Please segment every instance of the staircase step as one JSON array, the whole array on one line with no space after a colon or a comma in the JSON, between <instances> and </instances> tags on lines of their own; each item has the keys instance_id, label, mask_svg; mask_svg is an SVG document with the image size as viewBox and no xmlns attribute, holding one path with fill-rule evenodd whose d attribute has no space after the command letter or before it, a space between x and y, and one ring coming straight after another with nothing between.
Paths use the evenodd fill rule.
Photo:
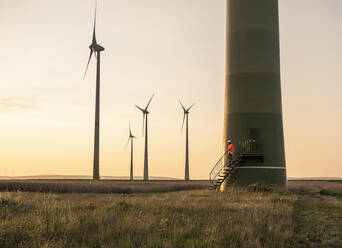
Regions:
<instances>
[{"instance_id":1,"label":"staircase step","mask_svg":"<svg viewBox=\"0 0 342 248\"><path fill-rule=\"evenodd\" d=\"M223 156L217 163L212 171L214 171L214 169L218 169L219 173L213 180L210 178L212 186L210 188L214 189L218 189L222 184L225 180L229 180L232 177L233 171L243 160L240 158L237 159L228 164L223 164L222 161Z\"/></svg>"}]
</instances>

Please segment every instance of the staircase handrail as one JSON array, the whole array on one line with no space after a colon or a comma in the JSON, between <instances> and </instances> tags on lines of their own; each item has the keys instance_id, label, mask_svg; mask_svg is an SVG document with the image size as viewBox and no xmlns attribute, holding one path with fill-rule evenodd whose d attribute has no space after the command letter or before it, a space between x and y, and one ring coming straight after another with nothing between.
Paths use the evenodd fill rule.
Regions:
<instances>
[{"instance_id":1,"label":"staircase handrail","mask_svg":"<svg viewBox=\"0 0 342 248\"><path fill-rule=\"evenodd\" d=\"M221 157L215 165L209 174L209 182L212 183L216 180L217 176L221 173L225 166L222 162L222 161L226 155L228 159L227 153L228 155L228 149Z\"/></svg>"},{"instance_id":2,"label":"staircase handrail","mask_svg":"<svg viewBox=\"0 0 342 248\"><path fill-rule=\"evenodd\" d=\"M230 172L225 175L222 179L222 183L225 181L228 176L230 176L234 169L241 163L242 159L240 158L238 159L233 161L229 166L229 167L231 170Z\"/></svg>"}]
</instances>

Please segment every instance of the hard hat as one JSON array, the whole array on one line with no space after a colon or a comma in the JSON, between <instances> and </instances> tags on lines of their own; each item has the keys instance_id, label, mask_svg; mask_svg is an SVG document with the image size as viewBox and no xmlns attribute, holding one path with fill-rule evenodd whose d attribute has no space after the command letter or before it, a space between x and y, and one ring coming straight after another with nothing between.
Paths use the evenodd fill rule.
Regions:
<instances>
[{"instance_id":1,"label":"hard hat","mask_svg":"<svg viewBox=\"0 0 342 248\"><path fill-rule=\"evenodd\" d=\"M231 140L228 140L227 143L232 143Z\"/></svg>"}]
</instances>

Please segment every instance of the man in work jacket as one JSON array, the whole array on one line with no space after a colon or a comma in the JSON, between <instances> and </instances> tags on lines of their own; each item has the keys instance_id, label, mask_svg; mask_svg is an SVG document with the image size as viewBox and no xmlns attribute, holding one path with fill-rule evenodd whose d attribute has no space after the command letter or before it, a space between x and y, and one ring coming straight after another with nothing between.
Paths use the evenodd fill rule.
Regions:
<instances>
[{"instance_id":1,"label":"man in work jacket","mask_svg":"<svg viewBox=\"0 0 342 248\"><path fill-rule=\"evenodd\" d=\"M235 147L232 143L231 140L228 140L228 157L229 165L232 164L233 160L234 153L235 151Z\"/></svg>"}]
</instances>

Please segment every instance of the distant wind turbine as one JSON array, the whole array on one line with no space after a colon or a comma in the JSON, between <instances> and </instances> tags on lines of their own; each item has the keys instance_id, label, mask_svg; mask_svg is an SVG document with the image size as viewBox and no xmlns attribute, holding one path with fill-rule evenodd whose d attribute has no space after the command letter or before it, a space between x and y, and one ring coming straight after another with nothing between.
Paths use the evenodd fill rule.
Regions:
<instances>
[{"instance_id":1,"label":"distant wind turbine","mask_svg":"<svg viewBox=\"0 0 342 248\"><path fill-rule=\"evenodd\" d=\"M100 179L99 170L99 145L100 111L100 60L101 52L105 50L104 47L101 46L97 43L96 38L96 17L97 7L97 3L96 1L95 10L94 22L93 31L92 42L90 46L89 45L90 51L90 53L83 80L84 79L86 75L93 52L95 56L97 61L96 80L96 95L95 118L95 127L94 144L94 148L93 171L93 178L94 180L98 180Z\"/></svg>"},{"instance_id":2,"label":"distant wind turbine","mask_svg":"<svg viewBox=\"0 0 342 248\"><path fill-rule=\"evenodd\" d=\"M182 125L182 129L183 131L184 123L185 121L186 123L186 144L185 161L185 180L188 181L190 177L189 176L189 141L188 124L188 117L190 109L195 105L195 103L190 106L190 107L186 109L183 105L180 100L179 101L184 112Z\"/></svg>"},{"instance_id":3,"label":"distant wind turbine","mask_svg":"<svg viewBox=\"0 0 342 248\"><path fill-rule=\"evenodd\" d=\"M131 142L131 155L130 170L130 180L133 180L133 140L137 138L137 137L134 136L131 131L131 127L129 123L129 137L125 147L127 147L128 143Z\"/></svg>"},{"instance_id":4,"label":"distant wind turbine","mask_svg":"<svg viewBox=\"0 0 342 248\"><path fill-rule=\"evenodd\" d=\"M148 170L148 117L149 111L148 113L148 108L154 96L154 94L153 94L145 108L145 109L142 108L136 105L135 105L138 109L142 111L143 115L143 134L145 130L145 145L144 162L144 180L148 180L149 179Z\"/></svg>"}]
</instances>

